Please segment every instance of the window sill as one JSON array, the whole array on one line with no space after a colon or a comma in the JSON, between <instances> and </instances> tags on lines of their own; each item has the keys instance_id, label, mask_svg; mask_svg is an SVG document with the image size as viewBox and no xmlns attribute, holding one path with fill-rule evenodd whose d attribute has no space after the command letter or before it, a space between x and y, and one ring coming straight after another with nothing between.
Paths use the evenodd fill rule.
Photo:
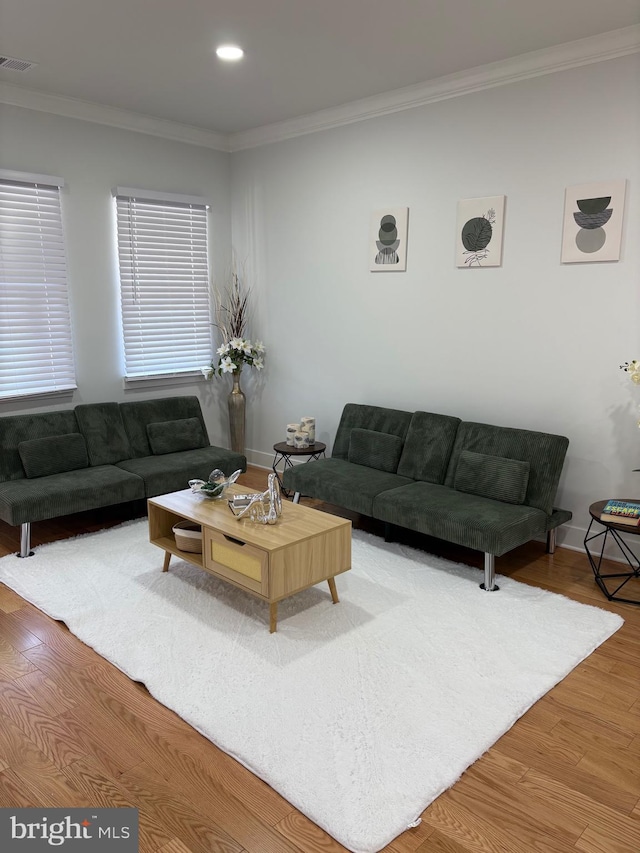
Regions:
<instances>
[{"instance_id":1,"label":"window sill","mask_svg":"<svg viewBox=\"0 0 640 853\"><path fill-rule=\"evenodd\" d=\"M176 385L191 384L200 380L204 379L203 375L201 371L192 371L194 372L171 374L142 376L134 378L123 377L123 389L128 390Z\"/></svg>"},{"instance_id":2,"label":"window sill","mask_svg":"<svg viewBox=\"0 0 640 853\"><path fill-rule=\"evenodd\" d=\"M52 390L36 392L18 393L13 395L0 397L0 404L5 403L18 403L22 401L40 401L45 402L49 399L58 401L65 398L71 399L77 387L75 385L71 387L57 390Z\"/></svg>"}]
</instances>

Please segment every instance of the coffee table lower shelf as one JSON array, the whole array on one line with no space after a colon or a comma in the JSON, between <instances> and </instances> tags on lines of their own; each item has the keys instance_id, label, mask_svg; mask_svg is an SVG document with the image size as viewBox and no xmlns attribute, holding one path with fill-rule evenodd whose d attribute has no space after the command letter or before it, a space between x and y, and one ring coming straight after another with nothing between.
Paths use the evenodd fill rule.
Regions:
<instances>
[{"instance_id":1,"label":"coffee table lower shelf","mask_svg":"<svg viewBox=\"0 0 640 853\"><path fill-rule=\"evenodd\" d=\"M205 502L187 490L148 500L150 542L165 551L162 571L168 571L172 554L270 604L270 633L277 630L278 602L300 591L327 580L333 603L339 603L335 576L351 568L351 521L287 502L277 525L265 526L235 519L225 502ZM200 524L202 531L202 553L183 551L177 547L172 529L177 522L186 520Z\"/></svg>"}]
</instances>

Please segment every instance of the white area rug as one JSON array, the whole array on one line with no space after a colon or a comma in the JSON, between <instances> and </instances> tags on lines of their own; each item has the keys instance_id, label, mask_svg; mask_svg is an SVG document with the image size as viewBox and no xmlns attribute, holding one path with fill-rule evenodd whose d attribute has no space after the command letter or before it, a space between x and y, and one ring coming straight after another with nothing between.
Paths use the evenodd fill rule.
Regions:
<instances>
[{"instance_id":1,"label":"white area rug","mask_svg":"<svg viewBox=\"0 0 640 853\"><path fill-rule=\"evenodd\" d=\"M161 573L163 552L148 543L146 520L106 531L40 547L31 559L19 560L12 555L0 560L0 580L48 614L65 622L72 632L132 678L144 682L151 693L221 748L241 762L346 847L359 853L373 853L403 831L534 703L624 623L616 614L500 577L498 593L480 591L481 572L354 531L353 570L336 578L341 603L333 606L325 583L280 603L277 634L268 634L268 605L173 557L168 574Z\"/></svg>"}]
</instances>

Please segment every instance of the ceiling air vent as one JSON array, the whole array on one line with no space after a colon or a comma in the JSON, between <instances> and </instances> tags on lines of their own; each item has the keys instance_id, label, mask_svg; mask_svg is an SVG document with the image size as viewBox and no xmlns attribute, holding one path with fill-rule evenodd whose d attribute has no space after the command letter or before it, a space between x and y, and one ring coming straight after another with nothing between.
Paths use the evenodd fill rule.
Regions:
<instances>
[{"instance_id":1,"label":"ceiling air vent","mask_svg":"<svg viewBox=\"0 0 640 853\"><path fill-rule=\"evenodd\" d=\"M13 71L24 72L29 70L37 65L37 63L6 56L0 55L0 69L13 70Z\"/></svg>"}]
</instances>

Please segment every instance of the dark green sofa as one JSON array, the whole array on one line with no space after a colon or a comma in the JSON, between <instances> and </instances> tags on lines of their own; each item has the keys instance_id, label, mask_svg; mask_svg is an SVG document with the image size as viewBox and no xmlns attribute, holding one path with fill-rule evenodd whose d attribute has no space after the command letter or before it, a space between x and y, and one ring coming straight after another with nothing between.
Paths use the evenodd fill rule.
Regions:
<instances>
[{"instance_id":1,"label":"dark green sofa","mask_svg":"<svg viewBox=\"0 0 640 853\"><path fill-rule=\"evenodd\" d=\"M495 558L532 539L546 535L548 551L554 553L556 528L573 517L569 511L554 508L553 504L568 445L566 437L545 433L462 421L456 417L419 411L414 413L353 403L345 405L337 431L331 458L312 461L284 471L284 488L294 492L294 503L304 494L388 523L485 552L483 589L494 590Z\"/></svg>"},{"instance_id":2,"label":"dark green sofa","mask_svg":"<svg viewBox=\"0 0 640 853\"><path fill-rule=\"evenodd\" d=\"M238 469L246 470L246 456L210 444L199 401L196 396L178 396L137 402L83 404L68 410L0 417L0 519L21 529L20 557L30 555L30 524L34 522L96 508L150 497L186 488L190 478L207 479L212 469L219 468L227 475Z\"/></svg>"}]
</instances>

